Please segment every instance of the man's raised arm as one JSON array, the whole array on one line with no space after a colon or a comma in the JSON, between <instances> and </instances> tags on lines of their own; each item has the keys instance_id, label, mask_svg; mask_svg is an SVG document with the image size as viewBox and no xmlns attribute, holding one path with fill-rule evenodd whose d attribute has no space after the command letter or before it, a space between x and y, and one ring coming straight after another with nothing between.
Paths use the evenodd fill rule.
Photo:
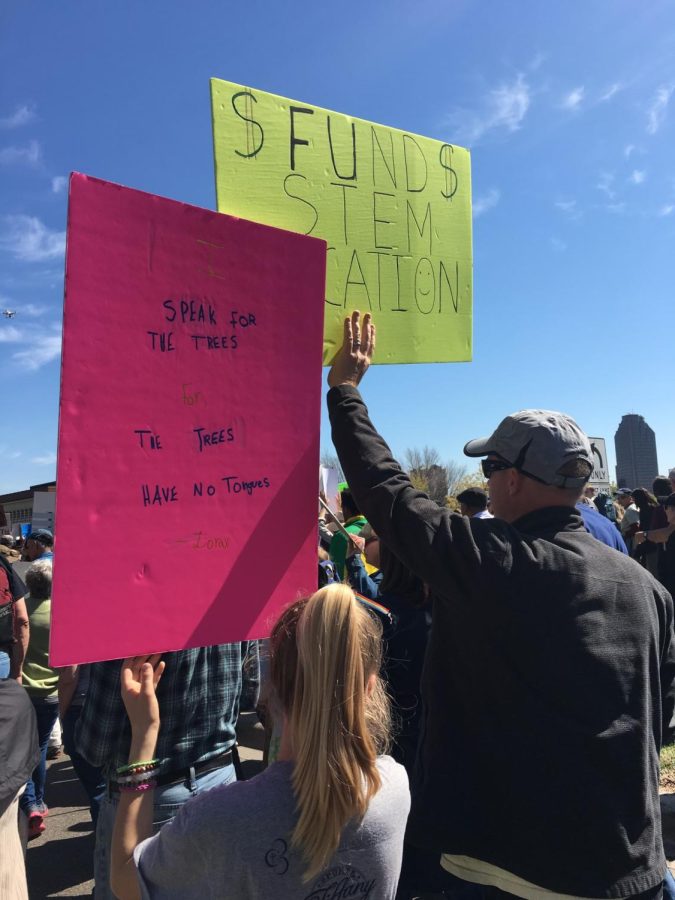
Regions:
<instances>
[{"instance_id":1,"label":"man's raised arm","mask_svg":"<svg viewBox=\"0 0 675 900\"><path fill-rule=\"evenodd\" d=\"M448 590L455 575L448 563L454 555L462 563L463 575L467 574L466 565L478 564L478 555L467 520L442 509L425 494L415 489L407 475L392 456L390 449L374 428L357 387L371 362L375 346L375 329L369 314L364 317L362 329L359 312L355 312L345 321L343 345L336 356L328 378L330 389L327 400L334 444L351 490L360 508L379 536L403 563L441 593Z\"/></svg>"}]
</instances>

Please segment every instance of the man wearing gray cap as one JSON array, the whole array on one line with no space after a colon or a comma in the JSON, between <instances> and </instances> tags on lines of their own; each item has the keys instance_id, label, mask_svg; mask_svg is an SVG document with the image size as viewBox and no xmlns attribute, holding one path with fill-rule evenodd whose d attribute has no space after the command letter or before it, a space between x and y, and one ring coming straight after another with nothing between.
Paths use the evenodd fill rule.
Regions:
<instances>
[{"instance_id":1,"label":"man wearing gray cap","mask_svg":"<svg viewBox=\"0 0 675 900\"><path fill-rule=\"evenodd\" d=\"M481 886L479 896L541 898L660 897L666 866L662 843L658 789L660 744L673 712L668 693L675 671L672 598L641 566L589 535L575 506L594 467L588 439L572 419L560 413L528 409L506 417L490 437L468 442L464 453L482 459L495 519L468 519L441 508L415 489L372 425L357 387L373 356L375 338L370 316L345 321L345 340L329 374L328 404L334 443L354 496L381 539L434 593L433 622L423 678L424 723L415 774L408 840L432 854L454 878Z\"/></svg>"}]
</instances>

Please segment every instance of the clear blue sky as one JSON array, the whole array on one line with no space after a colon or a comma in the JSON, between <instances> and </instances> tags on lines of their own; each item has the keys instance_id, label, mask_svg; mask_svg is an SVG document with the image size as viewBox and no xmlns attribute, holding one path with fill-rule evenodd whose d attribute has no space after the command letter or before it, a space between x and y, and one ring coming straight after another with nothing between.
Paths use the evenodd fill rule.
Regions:
<instances>
[{"instance_id":1,"label":"clear blue sky","mask_svg":"<svg viewBox=\"0 0 675 900\"><path fill-rule=\"evenodd\" d=\"M589 434L606 437L613 464L613 436L623 413L640 412L656 432L660 471L675 465L673 292L675 287L675 12L671 3L653 0L639 9L632 3L457 2L453 0L278 4L158 0L76 3L25 3L9 0L0 13L0 306L16 310L15 319L0 318L3 412L0 430L0 493L54 478L58 411L60 333L68 172L74 170L215 209L208 79L215 76L472 148L474 208L474 361L468 364L380 367L369 372L363 391L378 427L399 455L408 446L434 445L445 459L460 459L464 441L489 432L506 412L533 406L569 411ZM322 445L331 447L324 416Z\"/></svg>"}]
</instances>

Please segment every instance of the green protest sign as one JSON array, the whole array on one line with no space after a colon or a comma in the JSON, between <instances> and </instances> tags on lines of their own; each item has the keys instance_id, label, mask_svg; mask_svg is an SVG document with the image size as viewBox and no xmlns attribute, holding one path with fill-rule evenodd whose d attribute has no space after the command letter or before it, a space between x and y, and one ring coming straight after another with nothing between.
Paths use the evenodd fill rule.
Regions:
<instances>
[{"instance_id":1,"label":"green protest sign","mask_svg":"<svg viewBox=\"0 0 675 900\"><path fill-rule=\"evenodd\" d=\"M376 363L463 361L472 358L472 255L470 153L464 148L213 78L211 85L217 203L219 211L324 239L328 242L323 363L329 363L341 343L344 316L355 308L372 312L378 328L379 348Z\"/></svg>"}]
</instances>

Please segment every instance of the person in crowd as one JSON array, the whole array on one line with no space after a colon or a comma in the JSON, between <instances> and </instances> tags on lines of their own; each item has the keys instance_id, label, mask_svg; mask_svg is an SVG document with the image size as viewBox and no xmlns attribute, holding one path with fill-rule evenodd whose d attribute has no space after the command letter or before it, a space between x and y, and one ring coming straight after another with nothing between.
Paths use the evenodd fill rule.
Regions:
<instances>
[{"instance_id":1,"label":"person in crowd","mask_svg":"<svg viewBox=\"0 0 675 900\"><path fill-rule=\"evenodd\" d=\"M616 500L622 511L621 518L617 520L623 538L630 554L633 548L633 538L635 534L639 529L640 513L637 507L633 501L633 492L631 489L623 488L616 493Z\"/></svg>"},{"instance_id":2,"label":"person in crowd","mask_svg":"<svg viewBox=\"0 0 675 900\"><path fill-rule=\"evenodd\" d=\"M89 681L90 665L86 665L64 667L59 672L58 688L59 714L62 725L63 744L66 753L70 758L72 766L88 797L92 822L96 829L100 804L106 785L101 767L92 765L78 752L75 740L75 731L86 696Z\"/></svg>"},{"instance_id":3,"label":"person in crowd","mask_svg":"<svg viewBox=\"0 0 675 900\"><path fill-rule=\"evenodd\" d=\"M329 552L334 532L329 526L328 513L320 501L318 513L318 528L319 546L324 550ZM325 495L320 491L320 500L326 501Z\"/></svg>"},{"instance_id":4,"label":"person in crowd","mask_svg":"<svg viewBox=\"0 0 675 900\"><path fill-rule=\"evenodd\" d=\"M431 603L427 589L423 582L400 562L378 539L371 526L367 525L359 536L351 538L346 564L350 584L356 593L369 600L377 601L385 610L379 614L383 627L383 636L385 649L383 674L388 692L392 700L396 726L394 730L393 758L404 766L411 775L418 742L421 710L420 686L422 667L431 621ZM367 573L361 559L361 552L375 570L371 575Z\"/></svg>"},{"instance_id":5,"label":"person in crowd","mask_svg":"<svg viewBox=\"0 0 675 900\"><path fill-rule=\"evenodd\" d=\"M345 488L340 495L345 530L350 534L359 535L367 523L366 518L361 514L350 490ZM348 539L342 531L338 529L333 536L330 545L330 557L335 564L338 576L341 580L345 578L345 562L348 545Z\"/></svg>"},{"instance_id":6,"label":"person in crowd","mask_svg":"<svg viewBox=\"0 0 675 900\"><path fill-rule=\"evenodd\" d=\"M383 674L392 700L396 723L392 756L406 768L408 774L412 775L420 732L422 705L420 690L423 663L431 625L431 603L427 586L381 542L380 553L382 579L378 599L391 613L391 624L384 629L385 649Z\"/></svg>"},{"instance_id":7,"label":"person in crowd","mask_svg":"<svg viewBox=\"0 0 675 900\"><path fill-rule=\"evenodd\" d=\"M598 512L594 504L590 505L581 501L576 504L577 511L581 514L586 530L597 539L619 551L625 554L629 553L621 535L618 530L610 520Z\"/></svg>"},{"instance_id":8,"label":"person in crowd","mask_svg":"<svg viewBox=\"0 0 675 900\"><path fill-rule=\"evenodd\" d=\"M616 514L613 500L609 495L603 492L600 492L595 495L593 502L598 512L614 524L616 524Z\"/></svg>"},{"instance_id":9,"label":"person in crowd","mask_svg":"<svg viewBox=\"0 0 675 900\"><path fill-rule=\"evenodd\" d=\"M675 492L675 468L671 468L668 474L668 478L670 482L672 492Z\"/></svg>"},{"instance_id":10,"label":"person in crowd","mask_svg":"<svg viewBox=\"0 0 675 900\"><path fill-rule=\"evenodd\" d=\"M670 482L668 478L664 476L657 476L652 483L652 492L658 503L658 509L654 510L651 525L651 530L654 530L666 527L668 523L665 506L668 498L671 492ZM665 546L662 544L657 544L657 578L665 585Z\"/></svg>"},{"instance_id":11,"label":"person in crowd","mask_svg":"<svg viewBox=\"0 0 675 900\"><path fill-rule=\"evenodd\" d=\"M668 523L667 528L671 531L665 544L663 577L666 588L675 598L675 492L668 496L665 502L665 509Z\"/></svg>"},{"instance_id":12,"label":"person in crowd","mask_svg":"<svg viewBox=\"0 0 675 900\"><path fill-rule=\"evenodd\" d=\"M50 559L41 559L32 564L26 573L26 583L29 593L27 608L30 624L30 640L23 668L22 682L34 707L37 719L40 760L27 783L26 788L20 800L21 809L28 819L28 840L39 836L45 829L44 819L48 813L45 797L46 780L47 776L46 764L48 740L58 715L58 674L49 664L49 639L51 616L52 564Z\"/></svg>"},{"instance_id":13,"label":"person in crowd","mask_svg":"<svg viewBox=\"0 0 675 900\"><path fill-rule=\"evenodd\" d=\"M346 579L355 592L370 600L376 600L379 594L382 575L380 568L380 546L379 539L370 525L366 524L359 535L350 538L345 563ZM365 569L367 563L369 570Z\"/></svg>"},{"instance_id":14,"label":"person in crowd","mask_svg":"<svg viewBox=\"0 0 675 900\"><path fill-rule=\"evenodd\" d=\"M335 565L330 558L328 553L320 544L318 547L318 587L322 587L328 584L340 581L337 575Z\"/></svg>"},{"instance_id":15,"label":"person in crowd","mask_svg":"<svg viewBox=\"0 0 675 900\"><path fill-rule=\"evenodd\" d=\"M571 417L555 412L528 409L506 417L490 437L470 441L463 452L481 458L496 519L468 519L439 507L414 487L372 424L357 387L374 353L375 335L369 314L346 319L344 340L328 375L328 402L333 442L354 496L383 542L431 588L434 596L433 619L423 678L425 722L415 773L408 838L436 855L459 889L475 886L476 896L636 897L651 900L662 895L666 866L660 827L659 792L659 752L663 737L671 734L675 645L672 598L639 564L589 536L575 507L593 469L590 442Z\"/></svg>"},{"instance_id":16,"label":"person in crowd","mask_svg":"<svg viewBox=\"0 0 675 900\"><path fill-rule=\"evenodd\" d=\"M27 781L40 759L35 711L25 690L13 679L0 680L0 897L6 900L28 900L24 854L18 826L18 802Z\"/></svg>"},{"instance_id":17,"label":"person in crowd","mask_svg":"<svg viewBox=\"0 0 675 900\"><path fill-rule=\"evenodd\" d=\"M39 559L48 560L53 559L54 538L52 532L46 529L37 529L29 534L26 539L23 554L24 559L28 561L33 562Z\"/></svg>"},{"instance_id":18,"label":"person in crowd","mask_svg":"<svg viewBox=\"0 0 675 900\"><path fill-rule=\"evenodd\" d=\"M590 485L588 485L584 490L580 499L580 502L585 504L589 506L595 506L595 500L597 492L596 488Z\"/></svg>"},{"instance_id":19,"label":"person in crowd","mask_svg":"<svg viewBox=\"0 0 675 900\"><path fill-rule=\"evenodd\" d=\"M663 549L663 563L660 573L659 579L673 597L675 594L675 492L665 498L663 506L666 516L666 525L660 528L636 533L635 540L636 544L640 546L643 542L650 541Z\"/></svg>"},{"instance_id":20,"label":"person in crowd","mask_svg":"<svg viewBox=\"0 0 675 900\"><path fill-rule=\"evenodd\" d=\"M15 544L13 536L9 534L0 535L0 553L5 559L5 561L11 564L20 559L21 555L19 551L15 549L14 544Z\"/></svg>"},{"instance_id":21,"label":"person in crowd","mask_svg":"<svg viewBox=\"0 0 675 900\"><path fill-rule=\"evenodd\" d=\"M456 499L460 506L460 513L465 516L471 518L488 519L493 517L488 510L488 497L487 492L479 488L468 488L457 495Z\"/></svg>"},{"instance_id":22,"label":"person in crowd","mask_svg":"<svg viewBox=\"0 0 675 900\"><path fill-rule=\"evenodd\" d=\"M667 477L659 475L654 480L652 484L652 492L659 503L663 506L665 503L671 492L670 481ZM663 527L663 523L659 523L659 527Z\"/></svg>"},{"instance_id":23,"label":"person in crowd","mask_svg":"<svg viewBox=\"0 0 675 900\"><path fill-rule=\"evenodd\" d=\"M26 587L4 556L0 555L0 680L11 677L21 682L24 662L29 640L30 628L25 599Z\"/></svg>"},{"instance_id":24,"label":"person in crowd","mask_svg":"<svg viewBox=\"0 0 675 900\"><path fill-rule=\"evenodd\" d=\"M382 642L379 625L344 584L330 585L285 609L273 629L271 640L271 682L276 705L284 720L279 760L254 779L217 788L183 807L174 820L153 837L151 828L155 770L139 767L138 761L153 760L161 728L160 709L155 692L161 684L163 664L155 657L125 660L122 669L122 693L131 724L132 741L114 833L112 888L120 900L137 897L199 899L205 896L235 898L313 898L364 897L393 900L399 876L404 829L410 801L405 770L384 754L389 738L389 705L379 675Z\"/></svg>"},{"instance_id":25,"label":"person in crowd","mask_svg":"<svg viewBox=\"0 0 675 900\"><path fill-rule=\"evenodd\" d=\"M644 488L638 488L633 491L633 501L639 510L639 517L638 530L643 532L663 526L662 510L655 496ZM647 540L638 545L634 544L633 554L650 573L656 577L658 576L658 562L659 556L657 543Z\"/></svg>"},{"instance_id":26,"label":"person in crowd","mask_svg":"<svg viewBox=\"0 0 675 900\"><path fill-rule=\"evenodd\" d=\"M46 529L38 529L31 532L26 539L22 554L24 561L33 562L39 560L52 562L53 556L54 538L52 532ZM46 755L46 759L57 759L62 749L62 736L60 720L57 715L48 739Z\"/></svg>"},{"instance_id":27,"label":"person in crowd","mask_svg":"<svg viewBox=\"0 0 675 900\"><path fill-rule=\"evenodd\" d=\"M163 716L155 754L158 758L156 783L149 814L151 827L158 828L171 819L186 801L214 787L235 780L234 749L245 662L249 652L249 642L242 642L164 654L165 671L156 696ZM91 664L87 691L75 731L75 748L91 766L102 768L107 785L99 805L94 863L95 888L97 900L113 897L110 888L110 851L116 810L123 794L117 772L127 761L133 740L120 691L120 668L118 660Z\"/></svg>"}]
</instances>

